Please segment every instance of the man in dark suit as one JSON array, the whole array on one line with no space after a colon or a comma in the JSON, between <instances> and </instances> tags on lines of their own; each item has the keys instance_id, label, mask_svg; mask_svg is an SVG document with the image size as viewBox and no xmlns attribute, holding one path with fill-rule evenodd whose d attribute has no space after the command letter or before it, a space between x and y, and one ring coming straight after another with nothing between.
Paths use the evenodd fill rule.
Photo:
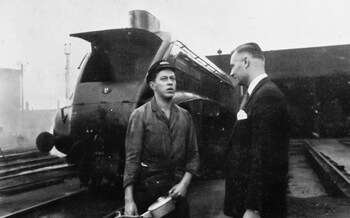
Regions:
<instances>
[{"instance_id":1,"label":"man in dark suit","mask_svg":"<svg viewBox=\"0 0 350 218\"><path fill-rule=\"evenodd\" d=\"M247 91L243 98L234 128L232 137L230 141L226 158L226 180L224 210L225 215L240 218L281 218L286 217L287 210L286 201L288 162L289 120L287 109L287 103L283 94L277 86L270 80L265 72L265 59L262 51L256 43L247 43L237 47L231 54L230 62L232 69L230 74L233 78L233 81L242 86L247 87Z\"/></svg>"}]
</instances>

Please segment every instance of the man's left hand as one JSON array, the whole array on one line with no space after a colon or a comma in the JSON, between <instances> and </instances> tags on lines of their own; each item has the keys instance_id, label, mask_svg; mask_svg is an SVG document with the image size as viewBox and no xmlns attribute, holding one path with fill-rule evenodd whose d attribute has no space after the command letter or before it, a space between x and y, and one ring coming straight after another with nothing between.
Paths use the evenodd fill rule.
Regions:
<instances>
[{"instance_id":1,"label":"man's left hand","mask_svg":"<svg viewBox=\"0 0 350 218\"><path fill-rule=\"evenodd\" d=\"M252 211L254 210L247 209L243 216L243 218L260 218L260 215L256 212Z\"/></svg>"},{"instance_id":2,"label":"man's left hand","mask_svg":"<svg viewBox=\"0 0 350 218\"><path fill-rule=\"evenodd\" d=\"M181 182L177 184L169 190L169 195L173 198L175 199L179 197L179 196L184 197L186 196L187 190L187 186Z\"/></svg>"}]
</instances>

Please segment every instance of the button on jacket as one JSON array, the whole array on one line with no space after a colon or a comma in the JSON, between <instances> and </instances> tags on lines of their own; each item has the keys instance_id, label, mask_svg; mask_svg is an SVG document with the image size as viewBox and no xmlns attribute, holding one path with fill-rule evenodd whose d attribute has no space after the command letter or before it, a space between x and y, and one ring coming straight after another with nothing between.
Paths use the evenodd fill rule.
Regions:
<instances>
[{"instance_id":1,"label":"button on jacket","mask_svg":"<svg viewBox=\"0 0 350 218\"><path fill-rule=\"evenodd\" d=\"M167 118L162 110L158 106L154 97L151 101L136 109L131 115L127 130L125 147L126 159L124 177L124 187L139 180L142 167L147 167L147 173L165 172L178 171L183 172L187 171L195 175L198 173L199 163L199 158L194 126L191 116L187 111L172 103L170 119Z\"/></svg>"}]
</instances>

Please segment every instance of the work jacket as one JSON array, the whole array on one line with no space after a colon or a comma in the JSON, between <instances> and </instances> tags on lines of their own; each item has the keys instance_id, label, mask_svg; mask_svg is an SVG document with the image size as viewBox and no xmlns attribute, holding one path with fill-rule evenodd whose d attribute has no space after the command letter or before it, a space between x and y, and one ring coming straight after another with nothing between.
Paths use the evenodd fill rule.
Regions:
<instances>
[{"instance_id":1,"label":"work jacket","mask_svg":"<svg viewBox=\"0 0 350 218\"><path fill-rule=\"evenodd\" d=\"M125 147L126 159L124 177L124 187L143 179L149 175L165 172L180 172L184 173L186 171L196 175L199 167L199 158L194 126L191 116L186 110L172 103L171 110L170 119L167 118L164 113L157 104L154 97L151 101L136 109L131 115L127 129Z\"/></svg>"}]
</instances>

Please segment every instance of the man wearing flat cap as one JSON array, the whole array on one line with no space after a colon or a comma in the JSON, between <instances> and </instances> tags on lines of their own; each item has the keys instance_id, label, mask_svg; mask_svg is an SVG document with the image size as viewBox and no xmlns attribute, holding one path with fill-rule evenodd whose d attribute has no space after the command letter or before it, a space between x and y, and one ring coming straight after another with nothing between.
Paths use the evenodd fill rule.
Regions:
<instances>
[{"instance_id":1,"label":"man wearing flat cap","mask_svg":"<svg viewBox=\"0 0 350 218\"><path fill-rule=\"evenodd\" d=\"M187 111L173 103L172 100L176 90L176 80L175 73L176 69L167 61L162 60L153 64L149 70L146 78L147 82L154 93L154 97L150 101L138 108L131 114L127 129L125 146L126 158L124 177L125 199L125 215L138 215L146 211L148 207L160 197L169 195L176 200L176 209L165 217L178 217L184 218L189 217L189 207L186 198L187 190L193 175L198 174L199 162L199 158L195 131L191 115Z\"/></svg>"}]
</instances>

